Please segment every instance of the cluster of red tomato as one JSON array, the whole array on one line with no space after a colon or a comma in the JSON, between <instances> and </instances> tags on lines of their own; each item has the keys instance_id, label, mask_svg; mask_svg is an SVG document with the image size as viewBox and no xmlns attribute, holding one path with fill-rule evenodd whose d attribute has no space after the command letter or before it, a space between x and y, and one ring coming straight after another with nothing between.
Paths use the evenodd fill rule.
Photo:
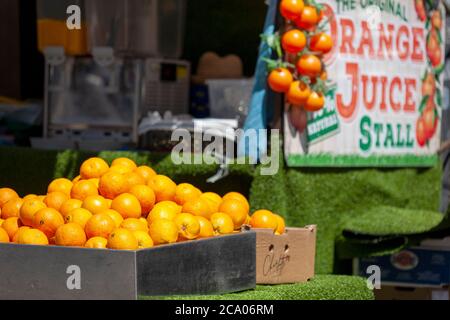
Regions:
<instances>
[{"instance_id":1,"label":"cluster of red tomato","mask_svg":"<svg viewBox=\"0 0 450 320\"><path fill-rule=\"evenodd\" d=\"M324 13L321 5L316 4L313 0L282 0L280 6L281 15L286 19L286 32L281 36L273 47L278 48L278 61L269 63L270 73L268 79L269 87L275 92L285 94L288 102L294 107L302 108L307 111L314 112L321 110L325 104L325 97L327 74L322 59L323 55L331 51L333 47L333 42L330 35L322 31L323 26L319 24L323 21ZM284 51L284 57L282 54L281 47Z\"/></svg>"},{"instance_id":2,"label":"cluster of red tomato","mask_svg":"<svg viewBox=\"0 0 450 320\"><path fill-rule=\"evenodd\" d=\"M422 83L422 96L423 98L420 110L420 116L417 122L416 129L416 138L420 147L424 147L434 136L437 130L439 119L438 106L436 104L437 95L440 95L439 88L436 87L439 80L439 70L442 66L442 53L440 36L443 25L441 11L437 10L432 10L428 16L423 0L415 0L415 5L418 16L420 20L426 23L430 30L427 37L426 47L428 59L432 70L427 70Z\"/></svg>"}]
</instances>

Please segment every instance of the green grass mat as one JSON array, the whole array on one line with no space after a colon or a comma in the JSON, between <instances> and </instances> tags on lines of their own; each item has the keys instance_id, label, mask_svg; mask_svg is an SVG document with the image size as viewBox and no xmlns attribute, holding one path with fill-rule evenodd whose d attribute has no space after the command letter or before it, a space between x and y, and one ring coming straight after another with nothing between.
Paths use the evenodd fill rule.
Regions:
<instances>
[{"instance_id":1,"label":"green grass mat","mask_svg":"<svg viewBox=\"0 0 450 320\"><path fill-rule=\"evenodd\" d=\"M328 274L334 272L335 240L346 230L369 235L404 234L411 234L428 231L439 225L442 218L437 211L440 203L441 180L442 170L438 167L426 169L323 169L283 169L275 177L256 176L252 185L251 200L253 208L267 207L285 216L289 225L300 226L311 224L318 224L318 236L316 272L320 274ZM377 210L381 206L393 208L392 210Z\"/></svg>"},{"instance_id":2,"label":"green grass mat","mask_svg":"<svg viewBox=\"0 0 450 320\"><path fill-rule=\"evenodd\" d=\"M321 275L316 277L308 283L287 285L267 286L258 286L255 290L251 290L239 293L207 296L182 296L158 298L148 297L139 297L142 299L155 300L155 299L178 300L373 300L374 296L372 291L368 289L366 282L363 278L348 276L341 276Z\"/></svg>"},{"instance_id":3,"label":"green grass mat","mask_svg":"<svg viewBox=\"0 0 450 320\"><path fill-rule=\"evenodd\" d=\"M444 216L439 212L427 210L420 210L404 209L396 207L383 206L377 207L376 206L363 211L360 215L347 218L343 225L344 230L350 230L357 234L361 234L378 236L393 235L408 235L427 232L440 224L443 220Z\"/></svg>"},{"instance_id":4,"label":"green grass mat","mask_svg":"<svg viewBox=\"0 0 450 320\"><path fill-rule=\"evenodd\" d=\"M348 240L341 237L336 242L336 252L340 259L351 259L355 257L369 257L389 255L401 251L410 243L406 237L400 237L389 239L382 241L378 241L375 243L359 242L359 243L353 240Z\"/></svg>"}]
</instances>

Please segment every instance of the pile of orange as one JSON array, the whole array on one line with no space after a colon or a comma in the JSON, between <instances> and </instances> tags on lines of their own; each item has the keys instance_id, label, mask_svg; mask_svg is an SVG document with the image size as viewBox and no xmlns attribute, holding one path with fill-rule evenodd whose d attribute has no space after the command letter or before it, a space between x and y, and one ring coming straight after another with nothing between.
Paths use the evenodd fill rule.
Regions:
<instances>
[{"instance_id":1,"label":"pile of orange","mask_svg":"<svg viewBox=\"0 0 450 320\"><path fill-rule=\"evenodd\" d=\"M251 217L248 200L240 193L231 192L222 197L215 193L202 191L189 183L177 184L166 176L157 174L153 169L147 166L137 166L132 160L125 158L118 158L110 165L101 158L92 158L85 161L80 168L80 175L72 180L61 178L53 181L49 184L46 195L28 195L22 198L11 188L0 188L0 242L27 245L51 245L100 249L135 250L161 245L212 237L239 232L243 225L250 225L255 228L269 228L280 234L284 233L285 224L283 218L267 210L256 211Z\"/></svg>"}]
</instances>

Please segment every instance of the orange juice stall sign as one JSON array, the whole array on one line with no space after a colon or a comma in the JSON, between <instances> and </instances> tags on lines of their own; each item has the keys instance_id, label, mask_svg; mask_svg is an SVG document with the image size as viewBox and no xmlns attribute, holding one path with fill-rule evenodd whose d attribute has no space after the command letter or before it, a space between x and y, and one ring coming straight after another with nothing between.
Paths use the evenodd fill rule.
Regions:
<instances>
[{"instance_id":1,"label":"orange juice stall sign","mask_svg":"<svg viewBox=\"0 0 450 320\"><path fill-rule=\"evenodd\" d=\"M330 79L335 85L335 89L328 93L326 107L320 112L308 115L308 127L302 132L289 125L285 126L285 151L289 165L294 166L432 166L437 162L436 152L440 144L440 122L442 103L444 59L444 22L445 13L442 7L431 8L427 12L421 0L332 0L325 4L325 13L329 20L328 26L335 43L334 49L324 58Z\"/></svg>"}]
</instances>

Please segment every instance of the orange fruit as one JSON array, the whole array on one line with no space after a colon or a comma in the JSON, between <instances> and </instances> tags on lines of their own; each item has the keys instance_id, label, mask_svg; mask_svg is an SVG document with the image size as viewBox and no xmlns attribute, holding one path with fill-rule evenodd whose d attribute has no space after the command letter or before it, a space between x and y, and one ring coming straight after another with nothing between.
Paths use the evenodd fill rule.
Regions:
<instances>
[{"instance_id":1,"label":"orange fruit","mask_svg":"<svg viewBox=\"0 0 450 320\"><path fill-rule=\"evenodd\" d=\"M125 175L133 172L133 170L128 167L120 165L114 165L116 166L111 166L109 171L106 173L113 172Z\"/></svg>"},{"instance_id":2,"label":"orange fruit","mask_svg":"<svg viewBox=\"0 0 450 320\"><path fill-rule=\"evenodd\" d=\"M244 224L249 213L247 205L243 202L239 200L229 198L229 199L223 201L219 208L219 212L227 213L232 219L234 224L234 230L239 230L243 224Z\"/></svg>"},{"instance_id":3,"label":"orange fruit","mask_svg":"<svg viewBox=\"0 0 450 320\"><path fill-rule=\"evenodd\" d=\"M132 188L137 185L142 185L146 184L145 179L135 172L133 172L125 174L127 180L128 188L127 192L128 191Z\"/></svg>"},{"instance_id":4,"label":"orange fruit","mask_svg":"<svg viewBox=\"0 0 450 320\"><path fill-rule=\"evenodd\" d=\"M14 236L19 229L22 225L19 219L20 218L14 217L6 219L3 223L2 226L2 227L7 233L9 237L10 241L12 241Z\"/></svg>"},{"instance_id":5,"label":"orange fruit","mask_svg":"<svg viewBox=\"0 0 450 320\"><path fill-rule=\"evenodd\" d=\"M276 232L279 236L280 235L285 233L286 226L284 218L283 219L280 215L274 214L275 217L277 221L277 227Z\"/></svg>"},{"instance_id":6,"label":"orange fruit","mask_svg":"<svg viewBox=\"0 0 450 320\"><path fill-rule=\"evenodd\" d=\"M119 228L113 231L108 238L107 248L115 250L137 250L139 246L138 241L132 232L126 229Z\"/></svg>"},{"instance_id":7,"label":"orange fruit","mask_svg":"<svg viewBox=\"0 0 450 320\"><path fill-rule=\"evenodd\" d=\"M66 215L65 220L66 223L75 223L79 225L84 229L86 225L86 224L93 215L91 212L83 208L78 208L73 210L68 214Z\"/></svg>"},{"instance_id":8,"label":"orange fruit","mask_svg":"<svg viewBox=\"0 0 450 320\"><path fill-rule=\"evenodd\" d=\"M121 223L120 228L126 229L132 231L141 231L148 232L148 225L139 219L131 218L127 219L126 219Z\"/></svg>"},{"instance_id":9,"label":"orange fruit","mask_svg":"<svg viewBox=\"0 0 450 320\"><path fill-rule=\"evenodd\" d=\"M216 193L210 192L206 192L201 195L200 198L203 199L207 200L209 205L211 209L211 212L216 213L214 212L219 212L219 207L223 200L221 196Z\"/></svg>"},{"instance_id":10,"label":"orange fruit","mask_svg":"<svg viewBox=\"0 0 450 320\"><path fill-rule=\"evenodd\" d=\"M120 213L112 209L107 209L107 210L100 212L100 213L109 215L113 220L115 224L116 228L119 228L124 219L123 218Z\"/></svg>"},{"instance_id":11,"label":"orange fruit","mask_svg":"<svg viewBox=\"0 0 450 320\"><path fill-rule=\"evenodd\" d=\"M44 202L40 201L37 197L30 200L24 201L23 205L21 207L19 215L21 222L26 226L33 226L34 216L36 212L47 207Z\"/></svg>"},{"instance_id":12,"label":"orange fruit","mask_svg":"<svg viewBox=\"0 0 450 320\"><path fill-rule=\"evenodd\" d=\"M69 180L64 178L59 178L61 179L56 179L52 181L49 185L47 189L47 194L49 194L53 192L61 192L66 194L70 196L71 190L73 186L73 182Z\"/></svg>"},{"instance_id":13,"label":"orange fruit","mask_svg":"<svg viewBox=\"0 0 450 320\"><path fill-rule=\"evenodd\" d=\"M96 196L89 196L85 198L81 207L89 211L93 214L96 214L106 210L109 209L109 205L105 198L99 195L94 195Z\"/></svg>"},{"instance_id":14,"label":"orange fruit","mask_svg":"<svg viewBox=\"0 0 450 320\"><path fill-rule=\"evenodd\" d=\"M97 249L106 249L107 247L108 240L106 238L100 237L93 237L86 242L85 245L86 248Z\"/></svg>"},{"instance_id":15,"label":"orange fruit","mask_svg":"<svg viewBox=\"0 0 450 320\"><path fill-rule=\"evenodd\" d=\"M95 237L99 237L108 238L111 233L116 227L114 220L106 213L101 213L92 216L86 224L85 228L85 232L88 239Z\"/></svg>"},{"instance_id":16,"label":"orange fruit","mask_svg":"<svg viewBox=\"0 0 450 320\"><path fill-rule=\"evenodd\" d=\"M175 192L174 201L180 205L184 205L186 202L190 201L195 200L201 196L202 192L191 184L185 183L181 183L183 184L180 184L176 187Z\"/></svg>"},{"instance_id":17,"label":"orange fruit","mask_svg":"<svg viewBox=\"0 0 450 320\"><path fill-rule=\"evenodd\" d=\"M211 206L210 206L208 201L204 199L198 198L197 199L191 200L187 202L183 205L182 212L189 213L198 216L202 216L208 219L209 219L214 212L211 211Z\"/></svg>"},{"instance_id":18,"label":"orange fruit","mask_svg":"<svg viewBox=\"0 0 450 320\"><path fill-rule=\"evenodd\" d=\"M234 232L234 224L232 218L227 214L219 212L220 213L216 213L211 216L211 223L213 227L214 231L216 235L221 235L230 234Z\"/></svg>"},{"instance_id":19,"label":"orange fruit","mask_svg":"<svg viewBox=\"0 0 450 320\"><path fill-rule=\"evenodd\" d=\"M89 181L93 183L96 187L97 189L99 188L100 180L99 178L94 178L86 180Z\"/></svg>"},{"instance_id":20,"label":"orange fruit","mask_svg":"<svg viewBox=\"0 0 450 320\"><path fill-rule=\"evenodd\" d=\"M277 230L278 226L278 221L275 215L271 212L267 210L257 210L252 216L250 221L250 225L254 228L271 229L275 232Z\"/></svg>"},{"instance_id":21,"label":"orange fruit","mask_svg":"<svg viewBox=\"0 0 450 320\"><path fill-rule=\"evenodd\" d=\"M45 208L36 212L34 216L33 222L33 226L37 229L43 232L49 239L55 236L56 231L60 226L64 224L64 219L62 215L56 210L52 208Z\"/></svg>"},{"instance_id":22,"label":"orange fruit","mask_svg":"<svg viewBox=\"0 0 450 320\"><path fill-rule=\"evenodd\" d=\"M136 185L130 189L129 193L135 196L138 200L140 204L141 208L141 214L146 217L153 208L155 204L156 200L156 197L154 192L149 186L145 185Z\"/></svg>"},{"instance_id":23,"label":"orange fruit","mask_svg":"<svg viewBox=\"0 0 450 320\"><path fill-rule=\"evenodd\" d=\"M99 187L100 194L106 198L111 200L115 198L121 194L127 192L128 186L127 180L125 175L116 172L110 171L104 175L100 178Z\"/></svg>"},{"instance_id":24,"label":"orange fruit","mask_svg":"<svg viewBox=\"0 0 450 320\"><path fill-rule=\"evenodd\" d=\"M81 200L83 201L86 197L91 196L98 195L98 189L96 185L92 181L88 180L80 180L80 181L74 184L71 190L71 198Z\"/></svg>"},{"instance_id":25,"label":"orange fruit","mask_svg":"<svg viewBox=\"0 0 450 320\"><path fill-rule=\"evenodd\" d=\"M4 229L0 227L0 243L9 243L10 241L9 235L8 234L5 229Z\"/></svg>"},{"instance_id":26,"label":"orange fruit","mask_svg":"<svg viewBox=\"0 0 450 320\"><path fill-rule=\"evenodd\" d=\"M1 227L4 221L5 220L0 218L0 227ZM1 209L0 211L0 217L1 215Z\"/></svg>"},{"instance_id":27,"label":"orange fruit","mask_svg":"<svg viewBox=\"0 0 450 320\"><path fill-rule=\"evenodd\" d=\"M38 195L37 198L39 201L44 202L44 201L46 197L46 195Z\"/></svg>"},{"instance_id":28,"label":"orange fruit","mask_svg":"<svg viewBox=\"0 0 450 320\"><path fill-rule=\"evenodd\" d=\"M147 218L148 224L150 225L155 221L159 219L163 219L174 220L177 215L181 213L182 209L183 208L174 202L170 201L164 201L155 205L151 212L149 214Z\"/></svg>"},{"instance_id":29,"label":"orange fruit","mask_svg":"<svg viewBox=\"0 0 450 320\"><path fill-rule=\"evenodd\" d=\"M23 197L23 200L24 202L30 200L37 198L38 196L34 194L28 194L30 195L25 195L27 196Z\"/></svg>"},{"instance_id":30,"label":"orange fruit","mask_svg":"<svg viewBox=\"0 0 450 320\"><path fill-rule=\"evenodd\" d=\"M132 231L132 232L136 239L138 243L138 249L145 249L153 247L154 245L153 241L148 233L143 231L138 230L136 231Z\"/></svg>"},{"instance_id":31,"label":"orange fruit","mask_svg":"<svg viewBox=\"0 0 450 320\"><path fill-rule=\"evenodd\" d=\"M108 208L111 208L112 202L114 200L105 198L106 201L108 205Z\"/></svg>"},{"instance_id":32,"label":"orange fruit","mask_svg":"<svg viewBox=\"0 0 450 320\"><path fill-rule=\"evenodd\" d=\"M247 211L250 211L250 206L248 201L247 198L240 193L236 192L229 192L223 197L223 201L228 200L232 200L230 199L242 201L245 205L247 209Z\"/></svg>"},{"instance_id":33,"label":"orange fruit","mask_svg":"<svg viewBox=\"0 0 450 320\"><path fill-rule=\"evenodd\" d=\"M245 222L245 225L250 225L251 218L250 214L249 216L248 214Z\"/></svg>"},{"instance_id":34,"label":"orange fruit","mask_svg":"<svg viewBox=\"0 0 450 320\"><path fill-rule=\"evenodd\" d=\"M20 209L24 201L20 198L16 198L9 201L5 204L4 205L2 209L2 213L1 217L6 220L7 219L13 217L19 217L20 211Z\"/></svg>"},{"instance_id":35,"label":"orange fruit","mask_svg":"<svg viewBox=\"0 0 450 320\"><path fill-rule=\"evenodd\" d=\"M168 244L177 242L179 233L177 225L174 221L165 219L158 219L151 224L149 228L149 234L153 241L155 245Z\"/></svg>"},{"instance_id":36,"label":"orange fruit","mask_svg":"<svg viewBox=\"0 0 450 320\"><path fill-rule=\"evenodd\" d=\"M66 194L58 191L54 191L56 192L49 193L44 200L44 202L47 206L48 208L52 208L58 211L59 211L62 205L68 200L69 200L69 196Z\"/></svg>"},{"instance_id":37,"label":"orange fruit","mask_svg":"<svg viewBox=\"0 0 450 320\"><path fill-rule=\"evenodd\" d=\"M130 172L134 171L137 169L137 165L136 164L133 160L127 158L121 157L123 158L118 158L113 161L111 167L120 166L127 168L131 171Z\"/></svg>"},{"instance_id":38,"label":"orange fruit","mask_svg":"<svg viewBox=\"0 0 450 320\"><path fill-rule=\"evenodd\" d=\"M83 163L80 168L80 175L82 179L88 179L99 178L109 170L109 165L102 159L97 157L93 157L83 162Z\"/></svg>"},{"instance_id":39,"label":"orange fruit","mask_svg":"<svg viewBox=\"0 0 450 320\"><path fill-rule=\"evenodd\" d=\"M120 195L114 199L111 205L111 209L112 209L120 213L124 219L131 218L140 218L142 210L139 200L133 195L128 193L125 193Z\"/></svg>"},{"instance_id":40,"label":"orange fruit","mask_svg":"<svg viewBox=\"0 0 450 320\"><path fill-rule=\"evenodd\" d=\"M82 207L83 201L76 199L68 199L60 208L60 213L65 217L72 211L74 210Z\"/></svg>"},{"instance_id":41,"label":"orange fruit","mask_svg":"<svg viewBox=\"0 0 450 320\"><path fill-rule=\"evenodd\" d=\"M171 179L166 176L162 175L156 175L149 180L148 185L152 188L155 193L156 198L156 202L169 201L173 201L175 193L177 186Z\"/></svg>"},{"instance_id":42,"label":"orange fruit","mask_svg":"<svg viewBox=\"0 0 450 320\"><path fill-rule=\"evenodd\" d=\"M4 208L3 207L7 202L16 198L19 198L19 196L13 189L7 188L0 188L0 209Z\"/></svg>"},{"instance_id":43,"label":"orange fruit","mask_svg":"<svg viewBox=\"0 0 450 320\"><path fill-rule=\"evenodd\" d=\"M80 181L81 179L81 175L76 176L72 181L72 184L74 184Z\"/></svg>"},{"instance_id":44,"label":"orange fruit","mask_svg":"<svg viewBox=\"0 0 450 320\"><path fill-rule=\"evenodd\" d=\"M138 174L143 178L144 178L146 184L148 183L149 179L157 175L157 174L153 169L148 166L140 166L134 171Z\"/></svg>"},{"instance_id":45,"label":"orange fruit","mask_svg":"<svg viewBox=\"0 0 450 320\"><path fill-rule=\"evenodd\" d=\"M200 227L200 232L198 238L202 239L203 238L209 238L214 236L214 230L211 222L207 219L203 217L199 216L195 216L195 217L199 223Z\"/></svg>"},{"instance_id":46,"label":"orange fruit","mask_svg":"<svg viewBox=\"0 0 450 320\"><path fill-rule=\"evenodd\" d=\"M75 223L69 223L59 227L56 232L55 239L55 244L59 246L74 247L83 247L87 241L85 233L83 229L79 224Z\"/></svg>"},{"instance_id":47,"label":"orange fruit","mask_svg":"<svg viewBox=\"0 0 450 320\"><path fill-rule=\"evenodd\" d=\"M21 234L26 230L32 229L28 226L23 226L18 229L18 230L15 234L12 240L13 243L18 243L18 240Z\"/></svg>"},{"instance_id":48,"label":"orange fruit","mask_svg":"<svg viewBox=\"0 0 450 320\"><path fill-rule=\"evenodd\" d=\"M174 221L178 228L179 234L179 235L185 239L192 240L196 239L199 235L201 230L200 225L198 221L195 217L195 216L189 213L181 213L175 217Z\"/></svg>"},{"instance_id":49,"label":"orange fruit","mask_svg":"<svg viewBox=\"0 0 450 320\"><path fill-rule=\"evenodd\" d=\"M45 246L49 245L49 241L45 233L37 229L30 229L32 228L22 231L20 235L21 236L17 239L18 243L18 244L27 245L38 245Z\"/></svg>"}]
</instances>

